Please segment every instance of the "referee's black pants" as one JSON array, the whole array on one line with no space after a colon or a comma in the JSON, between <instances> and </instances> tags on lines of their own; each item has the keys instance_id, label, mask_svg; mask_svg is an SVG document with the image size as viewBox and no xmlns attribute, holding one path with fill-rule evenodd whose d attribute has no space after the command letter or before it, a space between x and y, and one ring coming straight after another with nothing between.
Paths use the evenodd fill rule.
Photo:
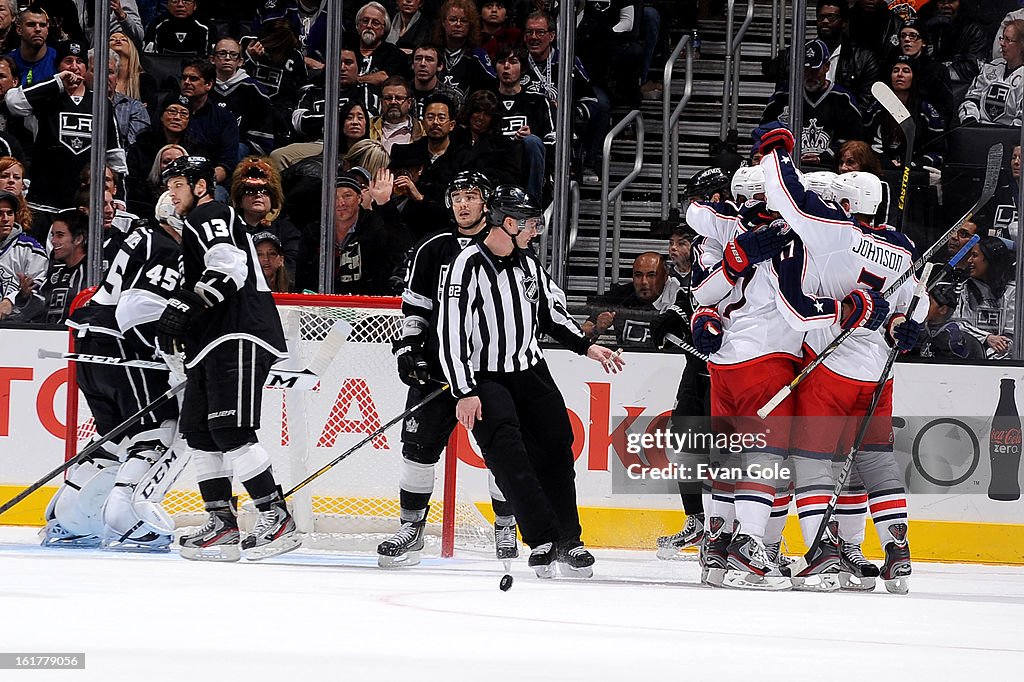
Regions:
<instances>
[{"instance_id":1,"label":"referee's black pants","mask_svg":"<svg viewBox=\"0 0 1024 682\"><path fill-rule=\"evenodd\" d=\"M579 540L581 533L576 498L572 449L573 436L564 401L544 362L517 373L478 373L477 395L481 399L482 419L476 422L472 432L484 454L484 459L499 487L512 505L524 542L532 548L547 542L573 542Z\"/></svg>"}]
</instances>

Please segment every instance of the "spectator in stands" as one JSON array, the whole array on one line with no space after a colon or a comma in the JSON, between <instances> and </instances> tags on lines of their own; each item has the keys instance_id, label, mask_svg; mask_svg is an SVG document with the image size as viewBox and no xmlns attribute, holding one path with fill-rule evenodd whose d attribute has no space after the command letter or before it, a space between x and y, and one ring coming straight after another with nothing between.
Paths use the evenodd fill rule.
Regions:
<instances>
[{"instance_id":1,"label":"spectator in stands","mask_svg":"<svg viewBox=\"0 0 1024 682\"><path fill-rule=\"evenodd\" d=\"M881 176L883 171L879 157L865 141L855 140L841 144L838 159L838 173L844 173L858 171L864 171L869 172L877 176Z\"/></svg>"},{"instance_id":2,"label":"spectator in stands","mask_svg":"<svg viewBox=\"0 0 1024 682\"><path fill-rule=\"evenodd\" d=\"M845 0L818 0L816 7L816 16L817 38L826 44L830 53L829 61L828 80L845 88L855 96L862 111L866 111L874 101L869 90L874 82L879 80L880 70L878 62L873 52L856 44L846 33L849 16L849 7Z\"/></svg>"},{"instance_id":3,"label":"spectator in stands","mask_svg":"<svg viewBox=\"0 0 1024 682\"><path fill-rule=\"evenodd\" d=\"M833 165L842 142L864 139L860 112L850 91L828 81L829 60L830 54L827 46L819 39L805 44L803 81L804 99L804 121L801 137L801 161L806 164L829 166ZM768 123L788 116L789 87L788 83L773 94L761 118L761 123Z\"/></svg>"},{"instance_id":4,"label":"spectator in stands","mask_svg":"<svg viewBox=\"0 0 1024 682\"><path fill-rule=\"evenodd\" d=\"M274 119L270 100L262 91L255 80L242 68L241 47L233 38L223 38L217 42L211 59L216 69L216 82L211 97L214 103L222 105L236 117L241 143L240 154L267 155L276 146Z\"/></svg>"},{"instance_id":5,"label":"spectator in stands","mask_svg":"<svg viewBox=\"0 0 1024 682\"><path fill-rule=\"evenodd\" d=\"M18 15L17 30L20 40L19 48L9 53L17 65L20 76L20 85L27 87L47 80L56 74L58 60L56 50L47 44L49 33L49 15L37 5L31 5Z\"/></svg>"},{"instance_id":6,"label":"spectator in stands","mask_svg":"<svg viewBox=\"0 0 1024 682\"><path fill-rule=\"evenodd\" d=\"M185 62L182 68L181 83L182 95L188 99L190 115L188 126L188 146L194 154L199 150L214 163L219 200L226 200L227 192L223 187L239 158L240 132L234 116L225 109L215 104L210 98L216 79L216 67L205 58L196 58Z\"/></svg>"},{"instance_id":7,"label":"spectator in stands","mask_svg":"<svg viewBox=\"0 0 1024 682\"><path fill-rule=\"evenodd\" d=\"M450 220L449 213L443 206L429 199L420 189L418 185L424 168L423 144L409 144L407 145L394 145L390 154L389 169L393 176L392 195L389 201L375 209L386 224L401 224L415 242L427 235L447 226Z\"/></svg>"},{"instance_id":8,"label":"spectator in stands","mask_svg":"<svg viewBox=\"0 0 1024 682\"><path fill-rule=\"evenodd\" d=\"M49 41L52 46L61 42L72 41L88 44L84 29L79 21L77 9L73 0L35 0L35 4L39 5L49 15Z\"/></svg>"},{"instance_id":9,"label":"spectator in stands","mask_svg":"<svg viewBox=\"0 0 1024 682\"><path fill-rule=\"evenodd\" d=\"M421 11L422 0L398 0L397 5L398 12L392 21L389 31L385 39L388 43L394 44L407 55L412 55L416 48L430 41L431 33L431 27L430 22Z\"/></svg>"},{"instance_id":10,"label":"spectator in stands","mask_svg":"<svg viewBox=\"0 0 1024 682\"><path fill-rule=\"evenodd\" d=\"M127 97L144 102L148 108L154 111L156 107L157 87L156 80L142 69L138 50L133 42L125 33L119 31L111 34L108 46L119 56L117 79L114 89L119 93Z\"/></svg>"},{"instance_id":11,"label":"spectator in stands","mask_svg":"<svg viewBox=\"0 0 1024 682\"><path fill-rule=\"evenodd\" d=\"M889 84L899 100L906 106L916 126L916 134L911 166L940 169L943 161L945 124L937 109L923 98L922 89L916 83L915 61L901 54L890 69ZM881 156L887 166L902 168L906 150L905 137L900 127L884 108L876 102L865 113L865 131L867 139L873 150Z\"/></svg>"},{"instance_id":12,"label":"spectator in stands","mask_svg":"<svg viewBox=\"0 0 1024 682\"><path fill-rule=\"evenodd\" d=\"M642 4L637 0L612 0L606 3L585 2L577 5L576 18L576 50L596 85L605 89L614 101L623 103L630 108L638 107L640 102L641 67L643 59L643 46L641 38Z\"/></svg>"},{"instance_id":13,"label":"spectator in stands","mask_svg":"<svg viewBox=\"0 0 1024 682\"><path fill-rule=\"evenodd\" d=\"M984 360L986 356L982 343L972 335L964 331L958 322L952 320L958 301L958 295L955 285L950 282L936 282L929 291L929 309L926 317L924 330L915 353L926 358Z\"/></svg>"},{"instance_id":14,"label":"spectator in stands","mask_svg":"<svg viewBox=\"0 0 1024 682\"><path fill-rule=\"evenodd\" d=\"M989 35L994 35L992 44L991 55L992 60L998 59L1002 56L1001 51L1001 40L1004 30L1008 24L1017 19L1024 19L1024 8L1008 11L1001 21L997 31Z\"/></svg>"},{"instance_id":15,"label":"spectator in stands","mask_svg":"<svg viewBox=\"0 0 1024 682\"><path fill-rule=\"evenodd\" d=\"M291 283L292 279L285 265L285 260L282 250L282 244L276 235L267 231L256 232L252 237L262 271L268 285L273 292L284 293L291 291Z\"/></svg>"},{"instance_id":16,"label":"spectator in stands","mask_svg":"<svg viewBox=\"0 0 1024 682\"><path fill-rule=\"evenodd\" d=\"M27 303L33 291L42 285L48 266L48 262L44 248L33 238L25 233L23 228L15 220L20 205L16 196L9 194L0 194L0 270L4 270L3 298L0 302L0 319L7 317Z\"/></svg>"},{"instance_id":17,"label":"spectator in stands","mask_svg":"<svg viewBox=\"0 0 1024 682\"><path fill-rule=\"evenodd\" d=\"M388 167L389 161L389 154L384 148L381 142L370 139L356 141L342 158L341 163L343 169L347 171L359 167L367 173L365 180L368 184L370 180L377 172Z\"/></svg>"},{"instance_id":18,"label":"spectator in stands","mask_svg":"<svg viewBox=\"0 0 1024 682\"><path fill-rule=\"evenodd\" d=\"M150 165L135 171L139 162L138 143L129 150L129 166L134 171L126 180L128 189L127 196L127 207L135 214L145 216L153 212L158 198L166 189L161 178L162 171L172 161L183 156L188 156L187 149L179 144L166 144L160 147L153 154ZM155 132L151 129L145 135Z\"/></svg>"},{"instance_id":19,"label":"spectator in stands","mask_svg":"<svg viewBox=\"0 0 1024 682\"><path fill-rule=\"evenodd\" d=\"M992 221L990 233L1008 241L1010 246L1017 242L1021 167L1021 145L1015 145L1011 154L1010 177L1008 181L1003 180L1002 173L992 203L995 207L992 217Z\"/></svg>"},{"instance_id":20,"label":"spectator in stands","mask_svg":"<svg viewBox=\"0 0 1024 682\"><path fill-rule=\"evenodd\" d=\"M576 57L573 64L574 124L578 127L581 140L579 163L582 169L581 178L584 182L595 183L599 180L596 170L600 165L604 137L610 126L610 102L603 90L592 85L582 62ZM558 85L559 54L553 46L556 38L556 24L554 18L544 12L533 12L527 17L524 32L524 38L528 52L528 58L523 78L523 85L529 90L545 94L551 102L552 109L556 111L559 103Z\"/></svg>"},{"instance_id":21,"label":"spectator in stands","mask_svg":"<svg viewBox=\"0 0 1024 682\"><path fill-rule=\"evenodd\" d=\"M963 329L983 343L988 359L1003 359L1009 357L1014 327L1015 287L1012 281L1014 256L1002 239L990 236L982 239L972 250L968 257L966 272L969 277L962 287L953 318L957 320Z\"/></svg>"},{"instance_id":22,"label":"spectator in stands","mask_svg":"<svg viewBox=\"0 0 1024 682\"><path fill-rule=\"evenodd\" d=\"M54 213L72 206L79 173L89 162L94 124L92 117L92 90L86 86L86 51L83 43L68 42L58 45L58 75L29 88L13 88L6 94L5 101L12 114L22 117L34 116L39 124L34 156L30 203L34 210ZM108 164L119 172L126 172L125 155L116 123L111 115L106 122L108 133L106 155ZM48 225L48 217L36 215L44 221Z\"/></svg>"},{"instance_id":23,"label":"spectator in stands","mask_svg":"<svg viewBox=\"0 0 1024 682\"><path fill-rule=\"evenodd\" d=\"M541 201L546 180L546 158L549 149L554 149L554 117L549 100L542 93L525 91L521 83L522 67L527 58L526 48L503 46L498 50L495 64L499 79L497 94L499 105L496 114L501 118L497 126L505 136L521 145L522 171L522 183L529 194L537 201Z\"/></svg>"},{"instance_id":24,"label":"spectator in stands","mask_svg":"<svg viewBox=\"0 0 1024 682\"><path fill-rule=\"evenodd\" d=\"M18 197L19 203L16 213L15 222L23 227L25 231L30 232L33 220L32 213L26 201L25 167L22 162L12 156L0 157L0 191L5 191Z\"/></svg>"},{"instance_id":25,"label":"spectator in stands","mask_svg":"<svg viewBox=\"0 0 1024 682\"><path fill-rule=\"evenodd\" d=\"M510 0L481 0L480 5L481 29L481 46L493 61L500 46L516 47L522 44L522 31L512 23L512 18L509 11L511 4Z\"/></svg>"},{"instance_id":26,"label":"spectator in stands","mask_svg":"<svg viewBox=\"0 0 1024 682\"><path fill-rule=\"evenodd\" d=\"M854 43L870 51L880 58L889 54L893 48L890 38L896 34L897 26L899 19L890 11L886 0L857 0L850 9L849 24L849 33Z\"/></svg>"},{"instance_id":27,"label":"spectator in stands","mask_svg":"<svg viewBox=\"0 0 1024 682\"><path fill-rule=\"evenodd\" d=\"M144 51L164 55L202 57L208 56L217 39L216 31L213 26L199 21L195 16L197 0L167 0L167 8L169 16L157 19L147 27L144 40Z\"/></svg>"},{"instance_id":28,"label":"spectator in stands","mask_svg":"<svg viewBox=\"0 0 1024 682\"><path fill-rule=\"evenodd\" d=\"M450 145L466 155L463 169L484 172L494 185L519 183L521 176L521 159L522 149L510 138L503 135L500 127L502 119L495 94L491 91L482 90L471 93L465 101L457 116L457 125L450 136Z\"/></svg>"},{"instance_id":29,"label":"spectator in stands","mask_svg":"<svg viewBox=\"0 0 1024 682\"><path fill-rule=\"evenodd\" d=\"M668 253L667 274L673 280L686 282L685 286L689 288L689 281L692 264L692 242L697 234L685 224L679 224L672 228L669 236Z\"/></svg>"},{"instance_id":30,"label":"spectator in stands","mask_svg":"<svg viewBox=\"0 0 1024 682\"><path fill-rule=\"evenodd\" d=\"M480 22L479 13L473 0L446 0L441 8L434 32L433 42L443 48L444 71L443 80L446 87L452 89L446 93L458 107L469 93L483 89L492 89L496 83L496 76L490 57L480 46Z\"/></svg>"},{"instance_id":31,"label":"spectator in stands","mask_svg":"<svg viewBox=\"0 0 1024 682\"><path fill-rule=\"evenodd\" d=\"M12 318L18 321L31 323L62 324L68 317L73 299L85 288L87 269L88 232L89 228L87 216L74 208L57 213L51 226L49 238L52 246L48 267L44 281L39 289L35 290L22 309L20 315Z\"/></svg>"},{"instance_id":32,"label":"spectator in stands","mask_svg":"<svg viewBox=\"0 0 1024 682\"><path fill-rule=\"evenodd\" d=\"M950 235L947 241L946 249L938 251L930 260L940 265L948 262L951 257L956 254L971 237L979 231L979 226L973 220L967 220L959 228ZM956 269L962 271L966 271L969 260L968 258L964 258L957 264ZM986 232L982 231L982 236L987 236Z\"/></svg>"},{"instance_id":33,"label":"spectator in stands","mask_svg":"<svg viewBox=\"0 0 1024 682\"><path fill-rule=\"evenodd\" d=\"M435 94L425 102L424 124L426 132L425 138L426 142L423 156L427 161L420 185L425 195L438 204L442 204L445 190L455 174L466 168L468 162L464 151L450 145L450 136L456 125L456 109L451 100L444 96Z\"/></svg>"},{"instance_id":34,"label":"spectator in stands","mask_svg":"<svg viewBox=\"0 0 1024 682\"><path fill-rule=\"evenodd\" d=\"M421 138L424 134L423 123L410 114L413 102L411 89L408 82L400 76L390 76L382 85L382 115L370 123L370 138L381 142L388 152L394 144L408 144Z\"/></svg>"},{"instance_id":35,"label":"spectator in stands","mask_svg":"<svg viewBox=\"0 0 1024 682\"><path fill-rule=\"evenodd\" d=\"M1020 126L1022 121L1022 110L1024 99L1024 35L1024 20L1017 19L1008 23L1003 30L1000 39L1002 57L982 66L981 71L972 83L959 110L960 123L981 123Z\"/></svg>"},{"instance_id":36,"label":"spectator in stands","mask_svg":"<svg viewBox=\"0 0 1024 682\"><path fill-rule=\"evenodd\" d=\"M341 122L342 133L339 143L339 154L343 155L349 152L353 145L361 140L368 139L370 135L370 117L364 105L357 101L350 101L341 107L339 118Z\"/></svg>"},{"instance_id":37,"label":"spectator in stands","mask_svg":"<svg viewBox=\"0 0 1024 682\"><path fill-rule=\"evenodd\" d=\"M128 36L135 45L142 46L144 39L144 26L136 0L109 0L110 12L110 20L109 24L111 34L116 32ZM93 0L76 0L75 4L78 10L77 22L83 32L83 36L91 36L94 28L93 16Z\"/></svg>"},{"instance_id":38,"label":"spectator in stands","mask_svg":"<svg viewBox=\"0 0 1024 682\"><path fill-rule=\"evenodd\" d=\"M118 130L126 147L134 144L139 134L152 126L148 111L144 103L138 99L127 96L117 91L116 87L120 64L120 57L117 52L108 48L107 52L107 73L108 97L117 125ZM90 66L90 71L88 75L88 81L94 88L95 60L94 54L91 50L89 54Z\"/></svg>"},{"instance_id":39,"label":"spectator in stands","mask_svg":"<svg viewBox=\"0 0 1024 682\"><path fill-rule=\"evenodd\" d=\"M230 196L232 205L250 233L269 233L276 237L278 250L282 253L289 281L294 281L301 233L288 219L281 217L284 201L280 175L265 158L250 156L241 160L232 176Z\"/></svg>"},{"instance_id":40,"label":"spectator in stands","mask_svg":"<svg viewBox=\"0 0 1024 682\"><path fill-rule=\"evenodd\" d=\"M898 30L898 46L893 55L892 60L901 55L907 57L912 65L917 83L923 92L927 92L929 101L936 107L945 118L950 119L955 115L959 102L954 100L948 70L930 56L931 48L923 22L913 19L904 23Z\"/></svg>"},{"instance_id":41,"label":"spectator in stands","mask_svg":"<svg viewBox=\"0 0 1024 682\"><path fill-rule=\"evenodd\" d=\"M162 190L153 194L157 187L143 186L142 182L149 174L152 168L159 160L165 146L178 146L189 149L188 128L191 116L188 99L182 95L165 99L155 123L138 135L135 143L129 148L127 156L129 172L128 177L130 198L136 200L136 192L144 197L147 204L152 206Z\"/></svg>"},{"instance_id":42,"label":"spectator in stands","mask_svg":"<svg viewBox=\"0 0 1024 682\"><path fill-rule=\"evenodd\" d=\"M326 44L327 11L328 3L321 0L278 0L264 3L257 13L252 30L259 36L270 23L283 22L287 29L297 40L298 47L304 58L304 66L311 71L321 71L324 67L324 52ZM351 10L361 3L345 2L343 18L345 27L350 24ZM343 41L347 42L347 35Z\"/></svg>"},{"instance_id":43,"label":"spectator in stands","mask_svg":"<svg viewBox=\"0 0 1024 682\"><path fill-rule=\"evenodd\" d=\"M631 282L615 286L606 294L591 301L589 305L596 310L582 325L583 334L591 339L596 339L610 330L614 331L618 345L624 348L650 345L649 325L655 314L675 301L666 298L664 304L658 307L662 300L668 278L664 259L656 252L644 252L634 259Z\"/></svg>"},{"instance_id":44,"label":"spectator in stands","mask_svg":"<svg viewBox=\"0 0 1024 682\"><path fill-rule=\"evenodd\" d=\"M354 173L341 173L336 182L333 239L334 272L333 293L359 295L389 295L393 293L391 276L404 257L410 241L399 225L386 225L376 212L363 210L361 204L362 187L359 179ZM303 231L297 276L298 289L317 290L320 256L320 225L318 221L309 223Z\"/></svg>"},{"instance_id":45,"label":"spectator in stands","mask_svg":"<svg viewBox=\"0 0 1024 682\"><path fill-rule=\"evenodd\" d=\"M424 110L424 102L432 95L439 92L450 94L451 88L444 88L440 82L440 76L443 72L444 65L441 60L441 49L435 45L428 43L416 48L413 52L412 59L413 79L411 83L411 88L413 99L413 106L412 115L422 121Z\"/></svg>"},{"instance_id":46,"label":"spectator in stands","mask_svg":"<svg viewBox=\"0 0 1024 682\"><path fill-rule=\"evenodd\" d=\"M6 54L18 48L20 43L20 39L17 31L14 27L15 19L18 13L18 6L16 0L0 0L0 53Z\"/></svg>"},{"instance_id":47,"label":"spectator in stands","mask_svg":"<svg viewBox=\"0 0 1024 682\"><path fill-rule=\"evenodd\" d=\"M285 120L289 122L291 111L299 100L299 90L309 82L309 76L305 60L299 48L300 44L287 19L278 19L265 23L256 39L242 38L242 45L245 55L245 68L260 85Z\"/></svg>"},{"instance_id":48,"label":"spectator in stands","mask_svg":"<svg viewBox=\"0 0 1024 682\"><path fill-rule=\"evenodd\" d=\"M982 28L962 6L961 0L938 0L926 6L922 15L929 32L932 59L944 69L946 78L951 85L954 101L962 101L968 87L979 72L980 64L988 60L987 38Z\"/></svg>"},{"instance_id":49,"label":"spectator in stands","mask_svg":"<svg viewBox=\"0 0 1024 682\"><path fill-rule=\"evenodd\" d=\"M356 55L359 67L358 82L380 88L389 77L396 75L409 78L409 60L407 55L396 46L383 40L390 28L390 20L384 6L377 2L372 1L363 5L356 14L356 28L359 35L360 49Z\"/></svg>"},{"instance_id":50,"label":"spectator in stands","mask_svg":"<svg viewBox=\"0 0 1024 682\"><path fill-rule=\"evenodd\" d=\"M0 130L4 138L11 136L16 140L22 151L29 153L24 155L30 157L33 144L33 134L25 128L23 119L12 115L3 99L8 91L19 85L19 73L17 64L11 56L7 54L0 56ZM13 143L8 145L13 147Z\"/></svg>"}]
</instances>

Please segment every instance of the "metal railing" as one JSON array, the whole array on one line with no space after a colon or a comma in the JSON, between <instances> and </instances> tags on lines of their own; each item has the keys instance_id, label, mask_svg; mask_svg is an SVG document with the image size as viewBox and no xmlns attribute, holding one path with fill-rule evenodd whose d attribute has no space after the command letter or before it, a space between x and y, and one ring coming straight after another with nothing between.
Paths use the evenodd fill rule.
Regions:
<instances>
[{"instance_id":1,"label":"metal railing","mask_svg":"<svg viewBox=\"0 0 1024 682\"><path fill-rule=\"evenodd\" d=\"M771 34L771 57L773 60L777 58L785 43L786 29L786 0L773 0L772 5Z\"/></svg>"},{"instance_id":2,"label":"metal railing","mask_svg":"<svg viewBox=\"0 0 1024 682\"><path fill-rule=\"evenodd\" d=\"M549 238L556 229L560 235L564 226L553 223L556 206L553 201L544 212L545 229L540 238L539 251L544 257L553 280L563 287L563 279L567 263L567 256L574 246L578 236L579 226L580 191L578 182L573 179L568 183L569 203L569 211L567 223L569 229L567 241ZM553 251L560 243L564 247L564 253L549 253L549 246Z\"/></svg>"},{"instance_id":3,"label":"metal railing","mask_svg":"<svg viewBox=\"0 0 1024 682\"><path fill-rule=\"evenodd\" d=\"M661 213L662 220L668 220L671 209L675 209L679 203L678 157L679 153L679 128L678 123L682 113L690 101L693 87L693 65L694 53L692 36L688 34L682 37L667 60L663 72L662 110L663 114L661 195L662 204ZM673 109L671 105L671 86L675 64L684 48L686 52L686 76L683 96Z\"/></svg>"},{"instance_id":4,"label":"metal railing","mask_svg":"<svg viewBox=\"0 0 1024 682\"><path fill-rule=\"evenodd\" d=\"M621 194L640 173L642 168L645 131L644 118L639 110L632 110L604 137L601 182L600 232L598 250L598 296L605 293L607 258L608 224L608 204L614 201L613 214L612 257L613 279L618 280L621 233ZM636 120L636 149L633 168L614 188L609 189L611 148L614 138Z\"/></svg>"},{"instance_id":5,"label":"metal railing","mask_svg":"<svg viewBox=\"0 0 1024 682\"><path fill-rule=\"evenodd\" d=\"M741 54L742 42L753 18L754 12L754 0L747 0L747 5L744 21L734 35L734 18L735 0L728 0L727 7L726 49L723 79L723 91L720 136L722 140L728 139L730 131L736 131L738 124L738 103Z\"/></svg>"}]
</instances>

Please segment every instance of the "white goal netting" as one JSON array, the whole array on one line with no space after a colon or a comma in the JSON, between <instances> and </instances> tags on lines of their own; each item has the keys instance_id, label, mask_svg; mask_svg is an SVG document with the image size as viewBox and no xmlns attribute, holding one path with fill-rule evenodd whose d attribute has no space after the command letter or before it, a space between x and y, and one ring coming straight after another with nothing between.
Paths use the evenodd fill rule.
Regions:
<instances>
[{"instance_id":1,"label":"white goal netting","mask_svg":"<svg viewBox=\"0 0 1024 682\"><path fill-rule=\"evenodd\" d=\"M285 492L404 411L407 390L397 377L390 343L399 333L401 318L398 299L287 295L276 297L291 356L281 367L300 369L306 366L333 325L341 319L353 326L347 340L322 376L317 389L310 391L264 388L260 440L272 455L274 474ZM373 439L291 497L290 503L300 530L306 533L306 546L328 549L369 551L398 528L400 443L401 422ZM444 494L444 458L437 468L437 478L427 526L427 551L447 555L453 548L440 546L446 505L454 505L454 520L448 521L449 537L454 537L454 548L484 550L493 546L493 531L469 496L455 485L454 501ZM163 504L179 526L196 525L206 520L192 470L188 467ZM80 400L78 437L81 445L92 429L85 400ZM244 491L236 480L235 488L244 502Z\"/></svg>"}]
</instances>

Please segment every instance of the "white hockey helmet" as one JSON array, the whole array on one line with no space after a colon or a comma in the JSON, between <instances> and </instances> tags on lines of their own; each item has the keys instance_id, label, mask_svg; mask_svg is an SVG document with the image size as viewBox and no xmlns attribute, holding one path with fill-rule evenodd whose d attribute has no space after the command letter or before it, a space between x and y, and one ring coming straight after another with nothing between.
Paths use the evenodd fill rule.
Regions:
<instances>
[{"instance_id":1,"label":"white hockey helmet","mask_svg":"<svg viewBox=\"0 0 1024 682\"><path fill-rule=\"evenodd\" d=\"M881 180L872 173L863 171L856 171L842 174L834 178L831 185L833 202L840 203L845 200L849 203L847 209L850 214L858 214L875 215L883 196L883 189Z\"/></svg>"},{"instance_id":2,"label":"white hockey helmet","mask_svg":"<svg viewBox=\"0 0 1024 682\"><path fill-rule=\"evenodd\" d=\"M755 198L756 195L765 193L764 178L764 171L759 164L754 166L744 166L739 168L734 174L732 178L730 187L733 198L738 201L740 197L749 200Z\"/></svg>"},{"instance_id":3,"label":"white hockey helmet","mask_svg":"<svg viewBox=\"0 0 1024 682\"><path fill-rule=\"evenodd\" d=\"M177 216L169 191L165 191L158 199L155 209L155 216L158 222L169 224L174 230L180 234L184 224L181 218Z\"/></svg>"},{"instance_id":4,"label":"white hockey helmet","mask_svg":"<svg viewBox=\"0 0 1024 682\"><path fill-rule=\"evenodd\" d=\"M824 201L831 201L833 197L831 186L833 181L838 175L830 171L815 171L804 175L803 182L805 189L817 193Z\"/></svg>"}]
</instances>

